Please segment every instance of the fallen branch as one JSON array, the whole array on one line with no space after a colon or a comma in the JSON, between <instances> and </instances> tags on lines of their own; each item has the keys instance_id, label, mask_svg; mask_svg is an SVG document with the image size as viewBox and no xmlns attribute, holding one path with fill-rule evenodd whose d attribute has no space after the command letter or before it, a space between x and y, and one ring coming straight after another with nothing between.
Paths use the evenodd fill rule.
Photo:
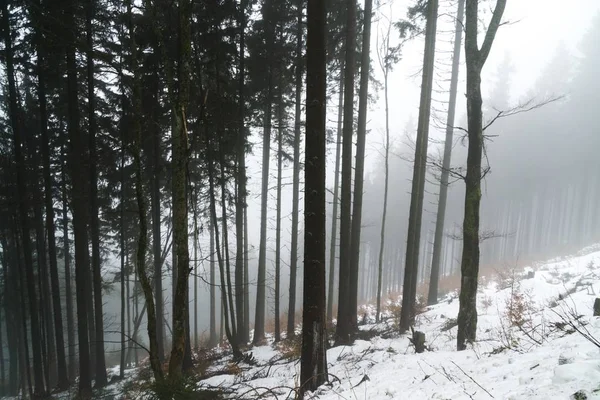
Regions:
<instances>
[{"instance_id":1,"label":"fallen branch","mask_svg":"<svg viewBox=\"0 0 600 400\"><path fill-rule=\"evenodd\" d=\"M473 378L469 375L457 364L453 361L451 361L460 371L472 381L480 388L486 392L491 398L495 398L491 393L482 386Z\"/></svg>"}]
</instances>

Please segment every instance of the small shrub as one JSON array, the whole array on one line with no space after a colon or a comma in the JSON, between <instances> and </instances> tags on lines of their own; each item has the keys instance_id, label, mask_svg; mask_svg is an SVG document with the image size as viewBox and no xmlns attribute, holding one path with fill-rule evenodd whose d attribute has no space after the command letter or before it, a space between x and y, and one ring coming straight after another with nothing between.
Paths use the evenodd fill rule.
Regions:
<instances>
[{"instance_id":1,"label":"small shrub","mask_svg":"<svg viewBox=\"0 0 600 400\"><path fill-rule=\"evenodd\" d=\"M223 372L228 375L232 375L236 376L240 375L243 371L239 364L234 362L230 362L224 367Z\"/></svg>"},{"instance_id":2,"label":"small shrub","mask_svg":"<svg viewBox=\"0 0 600 400\"><path fill-rule=\"evenodd\" d=\"M301 335L296 335L295 337L288 339L283 340L276 344L277 349L279 350L283 358L293 360L299 359L301 355L302 345L302 340Z\"/></svg>"},{"instance_id":3,"label":"small shrub","mask_svg":"<svg viewBox=\"0 0 600 400\"><path fill-rule=\"evenodd\" d=\"M493 303L493 298L492 300L491 296L484 296L481 301L480 303L485 312L486 311L491 307Z\"/></svg>"}]
</instances>

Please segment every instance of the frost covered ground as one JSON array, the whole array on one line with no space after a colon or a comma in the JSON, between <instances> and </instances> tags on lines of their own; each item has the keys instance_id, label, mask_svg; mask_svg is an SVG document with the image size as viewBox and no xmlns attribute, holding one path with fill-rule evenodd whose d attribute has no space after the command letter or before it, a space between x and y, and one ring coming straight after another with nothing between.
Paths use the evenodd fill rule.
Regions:
<instances>
[{"instance_id":1,"label":"frost covered ground","mask_svg":"<svg viewBox=\"0 0 600 400\"><path fill-rule=\"evenodd\" d=\"M540 399L600 399L600 348L584 337L600 339L600 318L592 317L594 300L600 291L600 251L596 248L588 248L577 256L555 260L535 266L518 275L508 272L482 286L478 296L479 316L477 341L464 352L455 352L456 329L451 321L458 313L457 293L451 294L442 302L418 316L416 329L426 333L426 343L430 350L416 355L407 335L399 336L393 333L395 320L390 316L380 324L365 324L361 330L383 333L368 340L357 340L354 345L331 348L328 352L329 383L307 397L326 400L341 399ZM294 399L293 388L298 386L299 362L282 359L282 354L271 346L261 346L251 350L259 365L253 366L240 363L231 375L218 375L199 382L201 387L222 387L234 391L233 397ZM363 310L372 323L374 311L367 305ZM210 368L222 371L228 360L223 360ZM529 270L536 270L533 278L526 278Z\"/></svg>"}]
</instances>

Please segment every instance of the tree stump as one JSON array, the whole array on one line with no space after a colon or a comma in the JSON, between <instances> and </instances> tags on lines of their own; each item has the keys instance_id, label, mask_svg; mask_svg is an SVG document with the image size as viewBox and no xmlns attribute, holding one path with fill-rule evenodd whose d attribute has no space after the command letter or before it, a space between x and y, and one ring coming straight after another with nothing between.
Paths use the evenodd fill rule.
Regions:
<instances>
[{"instance_id":1,"label":"tree stump","mask_svg":"<svg viewBox=\"0 0 600 400\"><path fill-rule=\"evenodd\" d=\"M412 332L412 338L409 338L410 342L412 343L415 348L416 353L423 353L425 350L425 335L423 332L419 331L415 331L415 330L411 328Z\"/></svg>"},{"instance_id":2,"label":"tree stump","mask_svg":"<svg viewBox=\"0 0 600 400\"><path fill-rule=\"evenodd\" d=\"M527 279L531 279L535 277L535 271L532 270L527 272Z\"/></svg>"},{"instance_id":3,"label":"tree stump","mask_svg":"<svg viewBox=\"0 0 600 400\"><path fill-rule=\"evenodd\" d=\"M594 303L593 310L593 316L600 316L600 298L596 298Z\"/></svg>"}]
</instances>

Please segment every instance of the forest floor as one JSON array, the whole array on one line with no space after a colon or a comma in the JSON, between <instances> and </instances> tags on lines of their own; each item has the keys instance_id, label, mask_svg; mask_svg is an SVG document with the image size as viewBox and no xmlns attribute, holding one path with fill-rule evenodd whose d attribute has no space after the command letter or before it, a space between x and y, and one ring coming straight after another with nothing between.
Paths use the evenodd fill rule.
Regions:
<instances>
[{"instance_id":1,"label":"forest floor","mask_svg":"<svg viewBox=\"0 0 600 400\"><path fill-rule=\"evenodd\" d=\"M600 292L600 245L582 250L579 254L533 265L520 272L505 271L492 277L482 277L478 297L478 322L477 341L462 352L456 352L456 316L458 312L458 291L451 292L438 305L424 308L417 317L416 330L425 333L427 350L417 355L408 335L398 335L396 327L399 300L387 299L381 323L375 324L375 309L373 305L364 305L358 315L363 316L360 337L352 346L338 346L327 351L329 382L305 398L326 400L433 399L600 399L600 318L592 316L594 301ZM223 391L225 398L248 399L294 399L299 382L299 341L255 347L246 351L253 356L241 362L234 362L227 349L216 349L199 354L198 374L204 378L194 382L197 388ZM129 378L104 390L105 398L124 399L149 398L136 388L136 383L149 380L149 373L141 371L129 371Z\"/></svg>"},{"instance_id":2,"label":"forest floor","mask_svg":"<svg viewBox=\"0 0 600 400\"><path fill-rule=\"evenodd\" d=\"M354 345L331 348L327 351L329 383L307 397L326 400L341 399L554 399L600 399L600 318L592 317L594 300L600 291L600 250L596 247L586 249L574 256L556 259L527 268L523 273L506 272L493 277L483 277L478 297L478 324L477 341L465 351L456 352L456 335L455 318L458 312L458 291L451 293L438 305L431 307L417 317L416 329L425 333L428 350L416 355L407 335L395 334L397 302L389 300L383 322L374 324L374 306L364 306L358 315L365 315L366 324L360 326L365 338L372 336L369 340L356 340ZM222 372L228 368L234 373L213 376L198 383L201 387L219 387L233 393L232 398L257 398L293 399L298 385L299 361L287 358L285 353L273 346L261 346L251 350L258 365L238 364L238 368L231 368L231 360L223 359L208 369Z\"/></svg>"}]
</instances>

